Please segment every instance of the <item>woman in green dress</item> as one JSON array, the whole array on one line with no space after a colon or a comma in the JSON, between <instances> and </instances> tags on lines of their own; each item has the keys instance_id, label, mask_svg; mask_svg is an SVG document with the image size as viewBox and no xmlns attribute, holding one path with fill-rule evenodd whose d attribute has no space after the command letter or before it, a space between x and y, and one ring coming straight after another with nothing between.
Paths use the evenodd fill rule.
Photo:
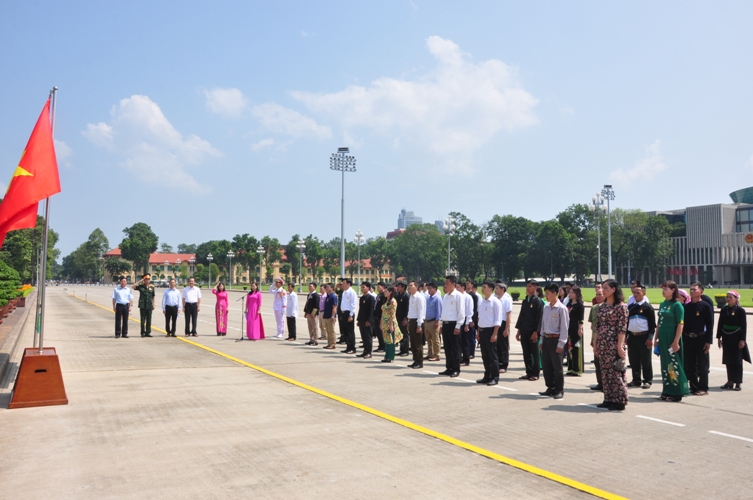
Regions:
<instances>
[{"instance_id":1,"label":"woman in green dress","mask_svg":"<svg viewBox=\"0 0 753 500\"><path fill-rule=\"evenodd\" d=\"M402 340L402 334L399 328L396 316L397 302L394 298L394 285L389 285L384 290L385 303L382 307L382 313L380 325L385 344L385 358L381 361L384 363L390 363L394 361L395 355L395 345Z\"/></svg>"},{"instance_id":2,"label":"woman in green dress","mask_svg":"<svg viewBox=\"0 0 753 500\"><path fill-rule=\"evenodd\" d=\"M677 285L674 281L666 281L662 286L662 294L665 299L661 304L659 309L657 334L653 346L659 346L663 387L660 399L665 401L680 402L683 396L689 395L688 381L684 372L681 340L684 321L684 309L679 300L679 293Z\"/></svg>"}]
</instances>

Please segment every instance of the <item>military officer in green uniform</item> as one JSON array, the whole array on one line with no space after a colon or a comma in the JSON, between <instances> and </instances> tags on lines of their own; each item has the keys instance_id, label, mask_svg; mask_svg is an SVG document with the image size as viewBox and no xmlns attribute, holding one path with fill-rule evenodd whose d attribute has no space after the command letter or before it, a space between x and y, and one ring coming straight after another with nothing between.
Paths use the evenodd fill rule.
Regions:
<instances>
[{"instance_id":1,"label":"military officer in green uniform","mask_svg":"<svg viewBox=\"0 0 753 500\"><path fill-rule=\"evenodd\" d=\"M151 332L151 324L152 312L155 307L155 288L150 282L151 278L150 274L145 274L140 281L133 285L133 289L140 292L139 296L138 305L140 313L140 325L142 337L152 337Z\"/></svg>"}]
</instances>

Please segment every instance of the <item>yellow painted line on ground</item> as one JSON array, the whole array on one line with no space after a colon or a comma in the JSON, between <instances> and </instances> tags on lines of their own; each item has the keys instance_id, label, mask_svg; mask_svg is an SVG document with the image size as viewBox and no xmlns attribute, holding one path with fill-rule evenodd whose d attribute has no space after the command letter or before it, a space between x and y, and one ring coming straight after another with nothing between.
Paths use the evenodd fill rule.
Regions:
<instances>
[{"instance_id":1,"label":"yellow painted line on ground","mask_svg":"<svg viewBox=\"0 0 753 500\"><path fill-rule=\"evenodd\" d=\"M616 500L624 500L626 498L563 476L473 445L433 430L344 398L257 366L235 357L182 337L175 337L179 340L217 355L234 362L298 387L383 419L480 455L518 469L550 480L603 499ZM91 304L114 313L111 308L87 301L87 303ZM151 327L155 330L165 333L165 331L158 328ZM140 322L133 318L128 318L133 321ZM82 300L84 298L73 296Z\"/></svg>"}]
</instances>

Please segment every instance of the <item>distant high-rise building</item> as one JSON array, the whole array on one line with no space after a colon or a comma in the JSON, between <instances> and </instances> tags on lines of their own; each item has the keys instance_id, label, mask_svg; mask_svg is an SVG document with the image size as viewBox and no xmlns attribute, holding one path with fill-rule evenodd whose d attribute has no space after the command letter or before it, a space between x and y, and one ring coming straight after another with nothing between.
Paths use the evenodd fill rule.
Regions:
<instances>
[{"instance_id":1,"label":"distant high-rise building","mask_svg":"<svg viewBox=\"0 0 753 500\"><path fill-rule=\"evenodd\" d=\"M434 225L438 228L439 232L443 235L445 234L444 227L444 222L441 220L435 220L434 223Z\"/></svg>"},{"instance_id":2,"label":"distant high-rise building","mask_svg":"<svg viewBox=\"0 0 753 500\"><path fill-rule=\"evenodd\" d=\"M413 211L407 211L404 209L402 209L398 217L398 222L397 229L405 229L411 225L416 224L422 224L422 218L415 216Z\"/></svg>"}]
</instances>

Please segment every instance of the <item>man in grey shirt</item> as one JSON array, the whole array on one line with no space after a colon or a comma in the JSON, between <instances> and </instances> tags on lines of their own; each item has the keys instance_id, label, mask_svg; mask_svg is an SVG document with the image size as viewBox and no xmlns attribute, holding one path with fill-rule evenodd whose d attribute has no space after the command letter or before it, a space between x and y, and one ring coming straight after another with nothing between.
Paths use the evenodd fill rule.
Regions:
<instances>
[{"instance_id":1,"label":"man in grey shirt","mask_svg":"<svg viewBox=\"0 0 753 500\"><path fill-rule=\"evenodd\" d=\"M555 399L562 399L564 389L563 358L564 346L568 339L569 314L567 309L558 299L559 286L552 282L544 287L546 302L543 311L541 325L539 329L543 340L540 345L543 371L547 390L538 394L544 396L551 396Z\"/></svg>"}]
</instances>

